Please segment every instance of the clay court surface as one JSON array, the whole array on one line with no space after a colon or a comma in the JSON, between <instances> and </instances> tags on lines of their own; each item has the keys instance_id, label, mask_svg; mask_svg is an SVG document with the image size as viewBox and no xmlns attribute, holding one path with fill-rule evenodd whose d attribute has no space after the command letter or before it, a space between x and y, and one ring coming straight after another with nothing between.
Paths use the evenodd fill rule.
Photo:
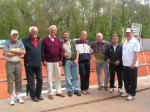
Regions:
<instances>
[{"instance_id":1,"label":"clay court surface","mask_svg":"<svg viewBox=\"0 0 150 112\"><path fill-rule=\"evenodd\" d=\"M4 58L2 54L2 49L0 49L0 89L1 87L0 92L0 99L6 98L8 97L7 90L6 74L5 67L5 62ZM147 52L140 52L139 55L139 63L140 65L138 71L138 77L140 77L145 76L149 74L150 66L146 66L148 65L147 64L149 65L150 63L150 51L145 51ZM90 85L96 85L97 83L97 76L95 70L95 61L94 57L92 57L91 62L91 68L90 81ZM25 79L25 72L24 68L23 59L22 61L22 79ZM43 76L45 77L46 75L46 71L44 67L42 68ZM62 70L62 79L65 79L63 68L61 68ZM26 80L23 80L23 83L26 83ZM46 80L45 78L43 79Z\"/></svg>"}]
</instances>

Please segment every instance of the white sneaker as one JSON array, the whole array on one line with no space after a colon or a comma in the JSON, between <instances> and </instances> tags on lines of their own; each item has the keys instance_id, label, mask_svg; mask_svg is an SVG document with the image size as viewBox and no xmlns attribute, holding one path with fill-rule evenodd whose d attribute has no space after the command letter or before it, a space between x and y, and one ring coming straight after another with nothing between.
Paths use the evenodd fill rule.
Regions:
<instances>
[{"instance_id":1,"label":"white sneaker","mask_svg":"<svg viewBox=\"0 0 150 112\"><path fill-rule=\"evenodd\" d=\"M118 88L118 91L121 95L122 93L122 89L120 88Z\"/></svg>"},{"instance_id":2,"label":"white sneaker","mask_svg":"<svg viewBox=\"0 0 150 112\"><path fill-rule=\"evenodd\" d=\"M126 100L130 100L128 101L135 99L133 96L129 95L126 99Z\"/></svg>"},{"instance_id":3,"label":"white sneaker","mask_svg":"<svg viewBox=\"0 0 150 112\"><path fill-rule=\"evenodd\" d=\"M23 104L24 102L24 101L20 96L18 97L17 95L16 99L18 103Z\"/></svg>"},{"instance_id":4,"label":"white sneaker","mask_svg":"<svg viewBox=\"0 0 150 112\"><path fill-rule=\"evenodd\" d=\"M81 94L87 95L87 92L84 90L80 92L83 93Z\"/></svg>"},{"instance_id":5,"label":"white sneaker","mask_svg":"<svg viewBox=\"0 0 150 112\"><path fill-rule=\"evenodd\" d=\"M92 93L88 90L86 90L87 95L88 94L90 94Z\"/></svg>"},{"instance_id":6,"label":"white sneaker","mask_svg":"<svg viewBox=\"0 0 150 112\"><path fill-rule=\"evenodd\" d=\"M15 105L15 103L14 98L11 98L9 104L11 106Z\"/></svg>"},{"instance_id":7,"label":"white sneaker","mask_svg":"<svg viewBox=\"0 0 150 112\"><path fill-rule=\"evenodd\" d=\"M123 93L122 92L121 97L128 97L130 95L127 93Z\"/></svg>"},{"instance_id":8,"label":"white sneaker","mask_svg":"<svg viewBox=\"0 0 150 112\"><path fill-rule=\"evenodd\" d=\"M114 91L114 88L110 88L109 91L111 93L115 92Z\"/></svg>"}]
</instances>

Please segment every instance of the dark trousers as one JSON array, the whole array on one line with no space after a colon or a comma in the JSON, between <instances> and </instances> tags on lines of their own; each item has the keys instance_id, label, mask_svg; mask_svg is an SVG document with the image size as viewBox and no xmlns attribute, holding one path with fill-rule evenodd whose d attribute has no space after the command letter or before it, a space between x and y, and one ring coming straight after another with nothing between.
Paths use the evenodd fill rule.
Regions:
<instances>
[{"instance_id":1,"label":"dark trousers","mask_svg":"<svg viewBox=\"0 0 150 112\"><path fill-rule=\"evenodd\" d=\"M90 72L90 61L86 61L82 62L79 62L79 69L80 79L81 87L81 91L86 90L90 89L89 88L89 84Z\"/></svg>"},{"instance_id":2,"label":"dark trousers","mask_svg":"<svg viewBox=\"0 0 150 112\"><path fill-rule=\"evenodd\" d=\"M27 87L30 94L31 98L38 97L41 95L42 87L43 80L42 75L41 66L25 66L26 75L27 81ZM35 84L35 78L36 80L36 87Z\"/></svg>"},{"instance_id":3,"label":"dark trousers","mask_svg":"<svg viewBox=\"0 0 150 112\"><path fill-rule=\"evenodd\" d=\"M129 68L131 67L125 67L124 65L123 70L123 74L124 84L126 92L127 93L133 96L135 96L136 92L137 84L137 69L138 71L137 67L133 69Z\"/></svg>"},{"instance_id":4,"label":"dark trousers","mask_svg":"<svg viewBox=\"0 0 150 112\"><path fill-rule=\"evenodd\" d=\"M122 74L122 65L121 64L117 66L115 64L111 63L109 64L110 78L110 88L114 88L115 78L115 74L117 74L118 82L118 88L122 88L122 81L123 83Z\"/></svg>"}]
</instances>

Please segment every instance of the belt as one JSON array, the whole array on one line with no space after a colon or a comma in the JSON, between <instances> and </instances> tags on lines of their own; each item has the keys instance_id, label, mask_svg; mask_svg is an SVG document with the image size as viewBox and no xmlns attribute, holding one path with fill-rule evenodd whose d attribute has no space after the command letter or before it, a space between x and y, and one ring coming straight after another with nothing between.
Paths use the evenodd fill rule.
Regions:
<instances>
[{"instance_id":1,"label":"belt","mask_svg":"<svg viewBox=\"0 0 150 112\"><path fill-rule=\"evenodd\" d=\"M17 63L20 63L20 61L15 62L11 61L6 61L9 63L15 63L13 64Z\"/></svg>"},{"instance_id":2,"label":"belt","mask_svg":"<svg viewBox=\"0 0 150 112\"><path fill-rule=\"evenodd\" d=\"M130 68L130 66L123 66L123 68Z\"/></svg>"},{"instance_id":3,"label":"belt","mask_svg":"<svg viewBox=\"0 0 150 112\"><path fill-rule=\"evenodd\" d=\"M64 59L67 60L72 60L72 58L67 58L69 59Z\"/></svg>"}]
</instances>

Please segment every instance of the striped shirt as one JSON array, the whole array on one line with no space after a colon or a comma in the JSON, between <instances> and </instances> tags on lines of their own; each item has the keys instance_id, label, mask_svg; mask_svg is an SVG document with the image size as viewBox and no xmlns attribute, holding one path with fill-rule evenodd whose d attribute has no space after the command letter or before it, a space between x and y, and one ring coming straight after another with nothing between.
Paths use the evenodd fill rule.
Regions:
<instances>
[{"instance_id":1,"label":"striped shirt","mask_svg":"<svg viewBox=\"0 0 150 112\"><path fill-rule=\"evenodd\" d=\"M90 49L89 42L87 40L83 40L85 41L78 39L80 40L76 40L76 48L79 53L79 62L88 61L90 60Z\"/></svg>"}]
</instances>

